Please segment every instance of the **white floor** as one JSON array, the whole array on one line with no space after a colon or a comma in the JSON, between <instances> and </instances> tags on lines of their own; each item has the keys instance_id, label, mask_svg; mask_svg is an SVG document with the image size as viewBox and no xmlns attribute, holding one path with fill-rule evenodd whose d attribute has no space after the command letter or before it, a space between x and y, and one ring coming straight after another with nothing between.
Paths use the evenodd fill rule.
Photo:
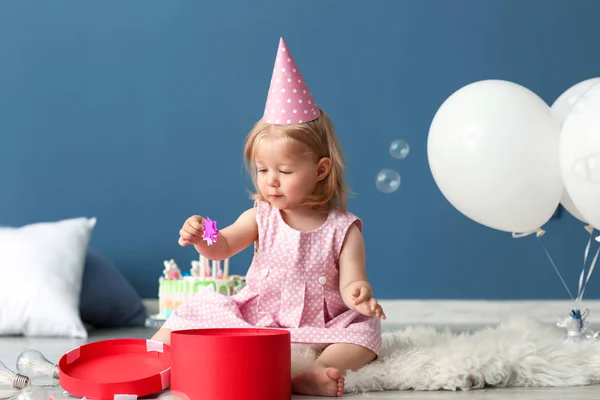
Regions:
<instances>
[{"instance_id":1,"label":"white floor","mask_svg":"<svg viewBox=\"0 0 600 400\"><path fill-rule=\"evenodd\" d=\"M559 399L570 400L592 399L600 398L600 387L575 387L571 388L529 388L493 389L477 390L466 392L415 392L411 391L399 392L368 393L357 395L343 395L349 399L357 398L380 399L422 399L460 400L465 399L518 399L523 400L536 399L555 400ZM139 328L141 329L123 329L115 331L100 331L92 332L87 340L43 338L5 337L0 338L0 360L9 368L15 371L15 363L18 356L21 352L29 348L40 350L49 359L54 362L58 361L59 357L71 349L87 342L119 337L150 338L155 329ZM60 387L48 389L56 399L68 398ZM0 388L0 399L5 399L16 393L14 389ZM472 326L455 326L456 330L470 329L477 328ZM385 329L398 329L403 326L386 324ZM294 396L293 399L317 399L317 397L299 396ZM52 383L47 381L39 381L34 383L43 384Z\"/></svg>"}]
</instances>

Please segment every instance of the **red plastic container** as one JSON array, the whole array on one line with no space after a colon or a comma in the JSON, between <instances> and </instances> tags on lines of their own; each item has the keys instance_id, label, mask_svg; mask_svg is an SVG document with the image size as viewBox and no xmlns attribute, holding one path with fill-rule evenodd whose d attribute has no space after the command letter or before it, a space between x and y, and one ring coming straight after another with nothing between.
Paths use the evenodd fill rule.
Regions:
<instances>
[{"instance_id":1,"label":"red plastic container","mask_svg":"<svg viewBox=\"0 0 600 400\"><path fill-rule=\"evenodd\" d=\"M171 390L185 393L192 400L287 400L291 398L291 342L289 330L269 329L247 328L249 329L204 329L175 331L171 332Z\"/></svg>"},{"instance_id":2,"label":"red plastic container","mask_svg":"<svg viewBox=\"0 0 600 400\"><path fill-rule=\"evenodd\" d=\"M76 348L63 355L59 361L59 382L62 388L72 395L79 397L85 397L97 400L113 400L115 395L134 395L140 397L159 392L168 387L170 380L171 353L169 346L156 341L141 339L113 339L86 344Z\"/></svg>"}]
</instances>

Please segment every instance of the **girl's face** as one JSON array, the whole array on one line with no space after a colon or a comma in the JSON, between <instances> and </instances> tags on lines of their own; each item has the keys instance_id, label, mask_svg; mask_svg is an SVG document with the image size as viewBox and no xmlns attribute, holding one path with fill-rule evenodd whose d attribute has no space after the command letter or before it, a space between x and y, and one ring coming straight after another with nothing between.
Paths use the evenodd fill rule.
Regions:
<instances>
[{"instance_id":1,"label":"girl's face","mask_svg":"<svg viewBox=\"0 0 600 400\"><path fill-rule=\"evenodd\" d=\"M274 206L280 209L288 210L300 207L305 198L313 193L319 180L327 176L323 172L323 161L316 162L311 155L304 154L294 145L280 141L265 138L261 142L256 152L257 185L262 196Z\"/></svg>"}]
</instances>

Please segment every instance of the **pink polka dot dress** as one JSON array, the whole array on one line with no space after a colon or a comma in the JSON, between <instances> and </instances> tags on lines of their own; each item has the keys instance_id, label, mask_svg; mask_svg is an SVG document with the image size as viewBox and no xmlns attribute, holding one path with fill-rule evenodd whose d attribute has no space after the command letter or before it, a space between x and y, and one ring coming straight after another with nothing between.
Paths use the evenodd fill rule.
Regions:
<instances>
[{"instance_id":1,"label":"pink polka dot dress","mask_svg":"<svg viewBox=\"0 0 600 400\"><path fill-rule=\"evenodd\" d=\"M259 240L258 247L246 277L248 285L237 294L229 297L213 292L202 292L192 300L179 306L164 324L164 328L175 330L206 328L276 328L290 331L292 342L314 344L341 343L352 343L368 348L378 355L381 347L381 328L380 319L362 315L350 309L344 304L339 291L339 276L337 263L343 241L349 227L355 222L362 229L362 221L351 213L332 210L323 226L311 232L302 232L294 229L285 223L279 210L263 200L256 203Z\"/></svg>"}]
</instances>

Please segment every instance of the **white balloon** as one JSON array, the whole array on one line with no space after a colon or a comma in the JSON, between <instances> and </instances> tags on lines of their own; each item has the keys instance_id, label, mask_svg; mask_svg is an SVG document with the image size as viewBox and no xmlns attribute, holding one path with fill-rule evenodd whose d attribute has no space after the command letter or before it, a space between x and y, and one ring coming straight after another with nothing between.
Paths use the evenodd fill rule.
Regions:
<instances>
[{"instance_id":1,"label":"white balloon","mask_svg":"<svg viewBox=\"0 0 600 400\"><path fill-rule=\"evenodd\" d=\"M498 80L486 80L470 84L460 89L449 97L438 110L431 124L428 140L428 155L430 167L435 181L442 193L453 206L468 217L479 223L502 231L518 233L530 232L539 228L551 218L559 203L564 190L558 159L558 147L561 125L551 117L549 106L533 92L515 83Z\"/></svg>"},{"instance_id":2,"label":"white balloon","mask_svg":"<svg viewBox=\"0 0 600 400\"><path fill-rule=\"evenodd\" d=\"M562 124L563 124L575 104L583 94L596 84L600 82L600 78L590 78L574 85L561 94L554 102L551 106L551 114Z\"/></svg>"},{"instance_id":3,"label":"white balloon","mask_svg":"<svg viewBox=\"0 0 600 400\"><path fill-rule=\"evenodd\" d=\"M575 206L587 222L596 228L600 228L600 84L596 84L580 97L567 117L563 125L560 141L559 157L562 176L567 190Z\"/></svg>"},{"instance_id":4,"label":"white balloon","mask_svg":"<svg viewBox=\"0 0 600 400\"><path fill-rule=\"evenodd\" d=\"M560 95L551 106L551 113L556 120L562 125L567 117L570 113L574 105L581 96L588 90L596 84L600 82L600 78L592 78L580 82L572 86ZM587 223L573 202L567 190L564 190L561 203L569 213L582 222Z\"/></svg>"}]
</instances>

